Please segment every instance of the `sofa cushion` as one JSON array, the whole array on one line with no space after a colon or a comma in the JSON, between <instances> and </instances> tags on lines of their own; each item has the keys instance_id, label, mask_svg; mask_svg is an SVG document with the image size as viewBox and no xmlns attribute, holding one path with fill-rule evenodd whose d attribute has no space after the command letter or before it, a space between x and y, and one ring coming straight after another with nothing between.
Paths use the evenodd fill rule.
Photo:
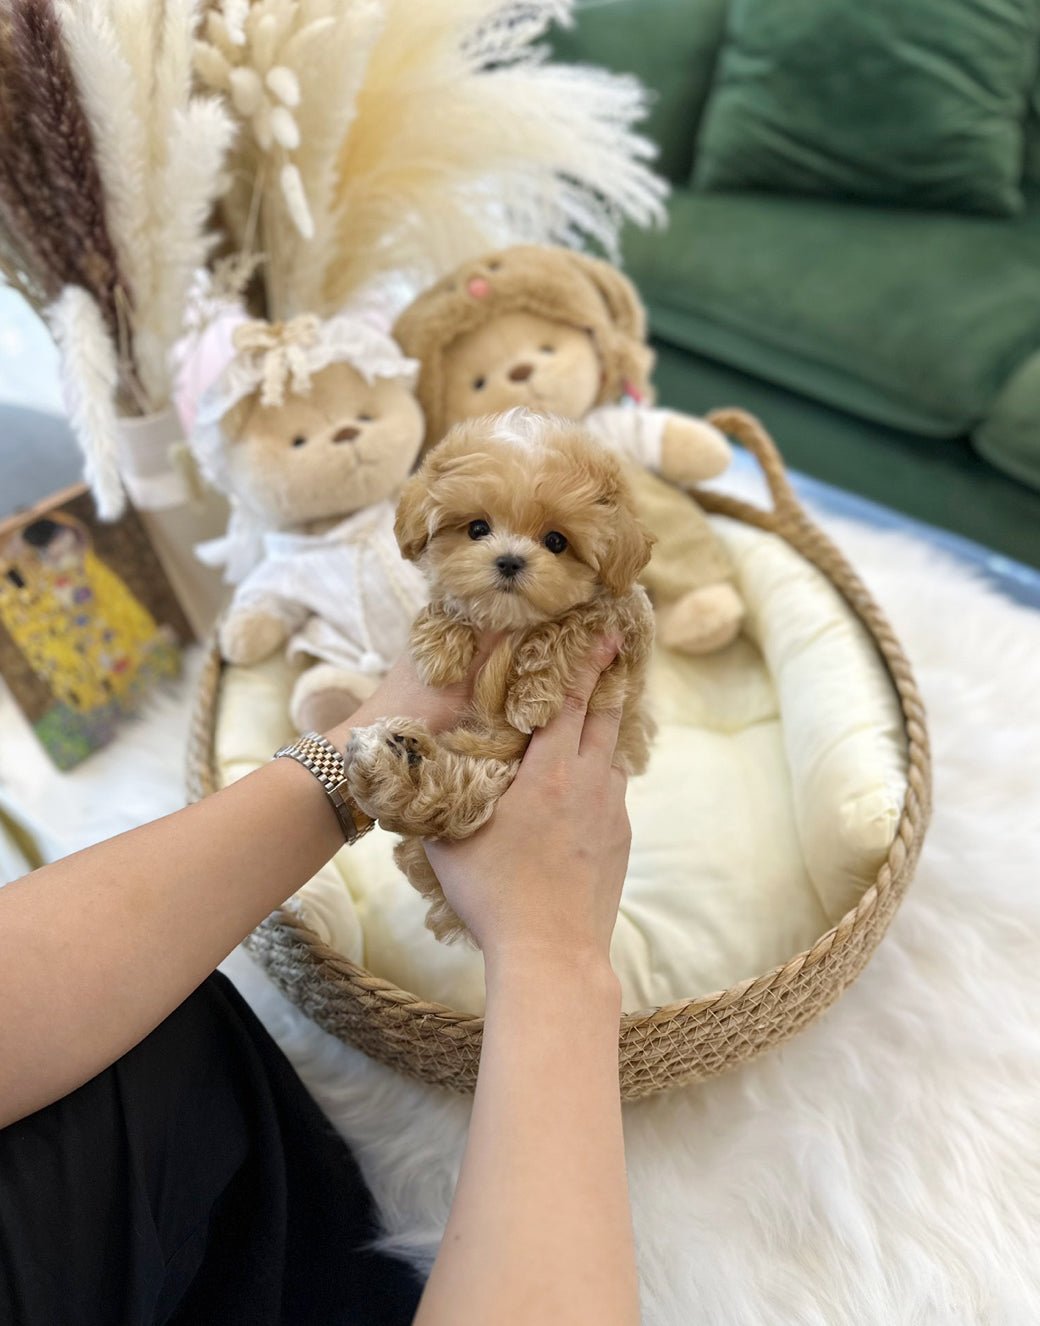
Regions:
<instances>
[{"instance_id":1,"label":"sofa cushion","mask_svg":"<svg viewBox=\"0 0 1040 1326\"><path fill-rule=\"evenodd\" d=\"M1019 367L997 397L987 417L975 431L973 439L979 452L999 468L1028 484L1040 489L1040 348ZM1034 529L1034 538L1040 546L1040 523Z\"/></svg>"},{"instance_id":2,"label":"sofa cushion","mask_svg":"<svg viewBox=\"0 0 1040 1326\"><path fill-rule=\"evenodd\" d=\"M598 64L613 71L634 73L651 91L650 111L644 130L659 146L658 168L673 182L686 182L691 168L696 130L707 99L723 34L728 0L597 0L582 5L575 15L574 27L554 31L552 45L557 58L570 62Z\"/></svg>"},{"instance_id":3,"label":"sofa cushion","mask_svg":"<svg viewBox=\"0 0 1040 1326\"><path fill-rule=\"evenodd\" d=\"M857 494L922 521L948 529L1029 565L1040 567L1040 481L1032 488L988 462L966 439L935 438L888 428L719 362L656 338L655 385L661 405L702 415L719 406L740 405L763 420L775 438L789 468ZM900 520L894 513L868 512L865 517L891 523Z\"/></svg>"},{"instance_id":4,"label":"sofa cushion","mask_svg":"<svg viewBox=\"0 0 1040 1326\"><path fill-rule=\"evenodd\" d=\"M1040 80L1034 85L1030 98L1025 127L1024 179L1027 184L1040 185Z\"/></svg>"},{"instance_id":5,"label":"sofa cushion","mask_svg":"<svg viewBox=\"0 0 1040 1326\"><path fill-rule=\"evenodd\" d=\"M674 194L669 230L662 236L628 232L625 241L625 263L650 305L652 329L668 341L875 422L939 437L964 435L985 418L995 398L1021 364L1040 346L1040 200L1034 198L1023 216L1010 220L850 205L829 201L756 194L700 194L685 190Z\"/></svg>"},{"instance_id":6,"label":"sofa cushion","mask_svg":"<svg viewBox=\"0 0 1040 1326\"><path fill-rule=\"evenodd\" d=\"M726 38L699 145L695 185L710 189L755 188L1009 215L1020 210L1024 123L1027 99L1035 78L1040 19L1038 0L804 0L732 0Z\"/></svg>"}]
</instances>

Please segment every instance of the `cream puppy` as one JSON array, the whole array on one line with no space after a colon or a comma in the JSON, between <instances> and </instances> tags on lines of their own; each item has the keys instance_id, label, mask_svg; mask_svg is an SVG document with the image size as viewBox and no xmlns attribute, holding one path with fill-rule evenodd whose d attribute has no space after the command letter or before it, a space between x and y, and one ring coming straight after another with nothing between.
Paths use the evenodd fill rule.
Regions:
<instances>
[{"instance_id":1,"label":"cream puppy","mask_svg":"<svg viewBox=\"0 0 1040 1326\"><path fill-rule=\"evenodd\" d=\"M601 678L591 708L620 707L622 714L616 762L630 774L644 771L651 729L642 694L654 627L649 601L636 580L649 559L652 538L640 524L622 467L576 423L519 409L458 424L431 453L401 493L395 529L402 555L424 571L432 600L414 621L410 648L420 675L429 685L444 686L464 678L473 663L481 633L501 633L475 683L473 699L455 729L435 736L413 719L393 718L355 732L347 751L348 779L354 800L386 829L406 835L395 851L396 860L413 885L432 903L426 923L441 940L457 937L464 928L445 900L420 838L464 839L485 823L514 776L531 734L560 712L573 677L599 636L614 634L623 641L618 657Z\"/></svg>"}]
</instances>

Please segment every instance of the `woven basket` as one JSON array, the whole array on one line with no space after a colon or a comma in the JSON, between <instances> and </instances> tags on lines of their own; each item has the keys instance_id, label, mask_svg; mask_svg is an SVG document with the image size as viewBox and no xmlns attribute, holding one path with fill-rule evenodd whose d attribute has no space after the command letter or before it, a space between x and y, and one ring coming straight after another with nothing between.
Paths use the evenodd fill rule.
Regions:
<instances>
[{"instance_id":1,"label":"woven basket","mask_svg":"<svg viewBox=\"0 0 1040 1326\"><path fill-rule=\"evenodd\" d=\"M805 514L791 488L776 447L757 421L740 410L723 410L710 415L711 421L755 455L765 477L774 506L768 511L720 493L698 491L697 500L704 508L779 535L834 583L872 635L899 697L908 749L908 789L894 842L874 881L856 905L810 947L781 966L721 991L622 1016L619 1038L620 1089L626 1101L718 1074L787 1038L825 1010L858 975L881 938L912 875L930 814L930 761L924 710L909 664L889 624L843 556ZM484 1020L417 997L340 956L288 909L274 912L247 940L247 947L282 992L325 1031L410 1076L461 1092L474 1090ZM188 794L195 800L215 790L214 739L222 670L219 653L213 649L201 680L189 749Z\"/></svg>"}]
</instances>

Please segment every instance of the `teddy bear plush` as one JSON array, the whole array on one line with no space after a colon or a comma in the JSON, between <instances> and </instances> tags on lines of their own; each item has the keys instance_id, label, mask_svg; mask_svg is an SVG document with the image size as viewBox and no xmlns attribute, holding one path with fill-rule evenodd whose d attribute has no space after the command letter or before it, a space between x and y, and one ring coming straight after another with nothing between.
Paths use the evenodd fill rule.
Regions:
<instances>
[{"instance_id":1,"label":"teddy bear plush","mask_svg":"<svg viewBox=\"0 0 1040 1326\"><path fill-rule=\"evenodd\" d=\"M198 550L204 560L225 566L226 577L238 586L218 632L221 651L227 661L248 666L284 647L308 664L295 683L289 710L299 730L325 730L349 714L406 648L411 621L427 600L426 585L418 571L401 559L393 531L396 498L420 451L425 425L414 391L418 365L404 356L392 338L355 319L343 317L322 322L308 315L285 324L245 323L234 331L234 358L201 401L191 444L208 479L230 498L232 512L227 537Z\"/></svg>"},{"instance_id":2,"label":"teddy bear plush","mask_svg":"<svg viewBox=\"0 0 1040 1326\"><path fill-rule=\"evenodd\" d=\"M653 557L642 578L655 604L658 636L664 644L691 654L710 652L729 643L739 631L744 611L726 549L699 507L677 488L713 477L725 470L732 456L726 438L706 420L652 407L651 369L654 357L646 342L645 312L631 282L607 262L555 246L519 245L468 262L421 294L400 316L393 331L405 353L421 363L417 393L426 418L428 446L461 420L521 406L579 421L604 445L635 464L631 478L641 518L658 538Z\"/></svg>"}]
</instances>

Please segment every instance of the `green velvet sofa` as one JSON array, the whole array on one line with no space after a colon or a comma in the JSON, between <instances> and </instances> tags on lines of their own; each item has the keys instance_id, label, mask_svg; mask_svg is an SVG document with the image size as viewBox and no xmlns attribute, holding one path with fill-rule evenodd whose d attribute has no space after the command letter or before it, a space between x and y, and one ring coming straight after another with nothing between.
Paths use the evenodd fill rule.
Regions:
<instances>
[{"instance_id":1,"label":"green velvet sofa","mask_svg":"<svg viewBox=\"0 0 1040 1326\"><path fill-rule=\"evenodd\" d=\"M704 192L691 186L699 131L726 31L727 0L596 0L579 8L576 26L553 37L559 57L635 72L656 94L648 130L660 148L659 165L673 186L668 229L625 234L623 260L646 300L658 355L657 383L662 402L697 412L731 402L758 412L774 432L790 465L976 540L1024 561L1040 566L1040 114L1033 108L1026 125L1025 211L1012 219L765 192Z\"/></svg>"}]
</instances>

